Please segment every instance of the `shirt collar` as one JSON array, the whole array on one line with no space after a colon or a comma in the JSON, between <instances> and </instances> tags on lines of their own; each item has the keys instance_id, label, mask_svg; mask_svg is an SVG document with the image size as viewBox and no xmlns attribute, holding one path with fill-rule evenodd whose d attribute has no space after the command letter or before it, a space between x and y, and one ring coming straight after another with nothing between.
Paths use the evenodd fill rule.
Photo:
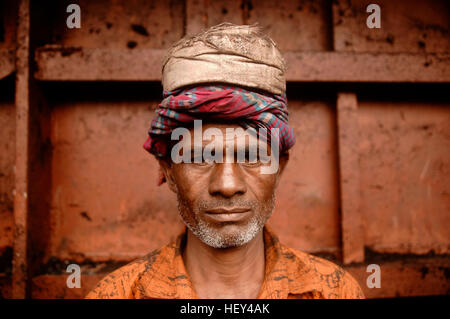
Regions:
<instances>
[{"instance_id":1,"label":"shirt collar","mask_svg":"<svg viewBox=\"0 0 450 319\"><path fill-rule=\"evenodd\" d=\"M264 281L261 287L258 298L263 299L287 299L289 294L301 294L313 291L313 287L315 279L302 259L291 250L280 243L278 238L272 231L270 227L266 225L263 230L264 245L265 253L265 272ZM194 299L198 298L185 267L182 254L186 241L187 228L185 228L175 241L162 248L151 270L140 276L139 281L139 297L147 298L166 299Z\"/></svg>"}]
</instances>

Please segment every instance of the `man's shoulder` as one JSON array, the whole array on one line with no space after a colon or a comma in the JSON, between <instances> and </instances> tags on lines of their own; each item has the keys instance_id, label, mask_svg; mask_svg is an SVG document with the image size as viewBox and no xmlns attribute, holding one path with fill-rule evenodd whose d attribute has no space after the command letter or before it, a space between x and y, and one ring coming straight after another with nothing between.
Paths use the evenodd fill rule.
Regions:
<instances>
[{"instance_id":1,"label":"man's shoulder","mask_svg":"<svg viewBox=\"0 0 450 319\"><path fill-rule=\"evenodd\" d=\"M290 279L290 290L294 293L303 293L306 291L310 291L323 298L365 298L360 286L353 276L337 264L323 258L282 245L282 252L283 256L287 261L287 269Z\"/></svg>"},{"instance_id":2,"label":"man's shoulder","mask_svg":"<svg viewBox=\"0 0 450 319\"><path fill-rule=\"evenodd\" d=\"M159 257L165 251L169 245L167 245L133 261L115 270L106 276L86 295L85 299L124 299L133 298L133 288L139 280L144 274L151 275L151 273L155 271Z\"/></svg>"}]
</instances>

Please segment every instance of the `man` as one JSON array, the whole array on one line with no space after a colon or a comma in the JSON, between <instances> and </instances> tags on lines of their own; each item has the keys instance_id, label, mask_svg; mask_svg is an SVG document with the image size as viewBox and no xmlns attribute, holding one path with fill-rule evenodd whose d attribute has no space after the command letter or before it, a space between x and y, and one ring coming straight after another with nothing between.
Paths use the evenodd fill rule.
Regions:
<instances>
[{"instance_id":1,"label":"man","mask_svg":"<svg viewBox=\"0 0 450 319\"><path fill-rule=\"evenodd\" d=\"M144 148L156 156L160 166L160 184L167 182L169 187L177 196L180 215L187 227L176 241L113 272L105 278L88 294L87 298L363 298L361 288L349 274L331 262L284 246L266 224L275 205L275 190L289 158L288 151L295 143L295 132L288 125L287 102L285 92L285 63L274 42L260 31L259 26L239 26L223 23L194 36L182 39L171 47L163 64L163 78L164 98L157 110Z\"/></svg>"}]
</instances>

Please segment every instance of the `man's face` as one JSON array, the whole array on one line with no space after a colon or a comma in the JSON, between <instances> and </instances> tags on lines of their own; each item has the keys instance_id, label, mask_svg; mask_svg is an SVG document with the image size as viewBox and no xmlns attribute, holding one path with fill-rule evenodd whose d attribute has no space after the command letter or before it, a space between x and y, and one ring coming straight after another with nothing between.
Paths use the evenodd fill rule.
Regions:
<instances>
[{"instance_id":1,"label":"man's face","mask_svg":"<svg viewBox=\"0 0 450 319\"><path fill-rule=\"evenodd\" d=\"M223 150L224 161L220 163L215 162L185 163L174 163L160 162L164 171L170 188L177 194L179 211L184 222L195 235L204 243L215 248L223 248L239 246L247 243L259 233L270 216L275 204L275 189L282 171L287 161L287 157L281 157L278 172L271 174L261 174L261 166L266 165L259 160L255 161L237 162L235 153L234 160L225 160L225 156L240 151L249 151L249 145L257 142L257 137L246 135L242 130L231 137L226 135L226 128L241 128L237 125L227 124L207 124L202 127L203 132L209 128L217 128L222 132L221 143ZM212 136L208 138L203 137L201 144L203 148L214 140L218 136ZM194 129L190 129L191 137L190 145L194 145ZM189 147L193 152L194 146ZM188 140L179 142L184 144Z\"/></svg>"}]
</instances>

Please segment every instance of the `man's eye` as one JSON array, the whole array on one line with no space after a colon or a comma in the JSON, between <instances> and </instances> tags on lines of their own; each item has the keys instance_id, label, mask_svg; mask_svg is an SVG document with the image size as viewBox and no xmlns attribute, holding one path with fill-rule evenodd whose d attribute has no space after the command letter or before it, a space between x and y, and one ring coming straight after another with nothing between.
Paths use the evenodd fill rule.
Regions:
<instances>
[{"instance_id":1,"label":"man's eye","mask_svg":"<svg viewBox=\"0 0 450 319\"><path fill-rule=\"evenodd\" d=\"M258 166L261 164L259 158L258 154L257 152L253 152L247 151L246 150L243 164L247 166Z\"/></svg>"}]
</instances>

